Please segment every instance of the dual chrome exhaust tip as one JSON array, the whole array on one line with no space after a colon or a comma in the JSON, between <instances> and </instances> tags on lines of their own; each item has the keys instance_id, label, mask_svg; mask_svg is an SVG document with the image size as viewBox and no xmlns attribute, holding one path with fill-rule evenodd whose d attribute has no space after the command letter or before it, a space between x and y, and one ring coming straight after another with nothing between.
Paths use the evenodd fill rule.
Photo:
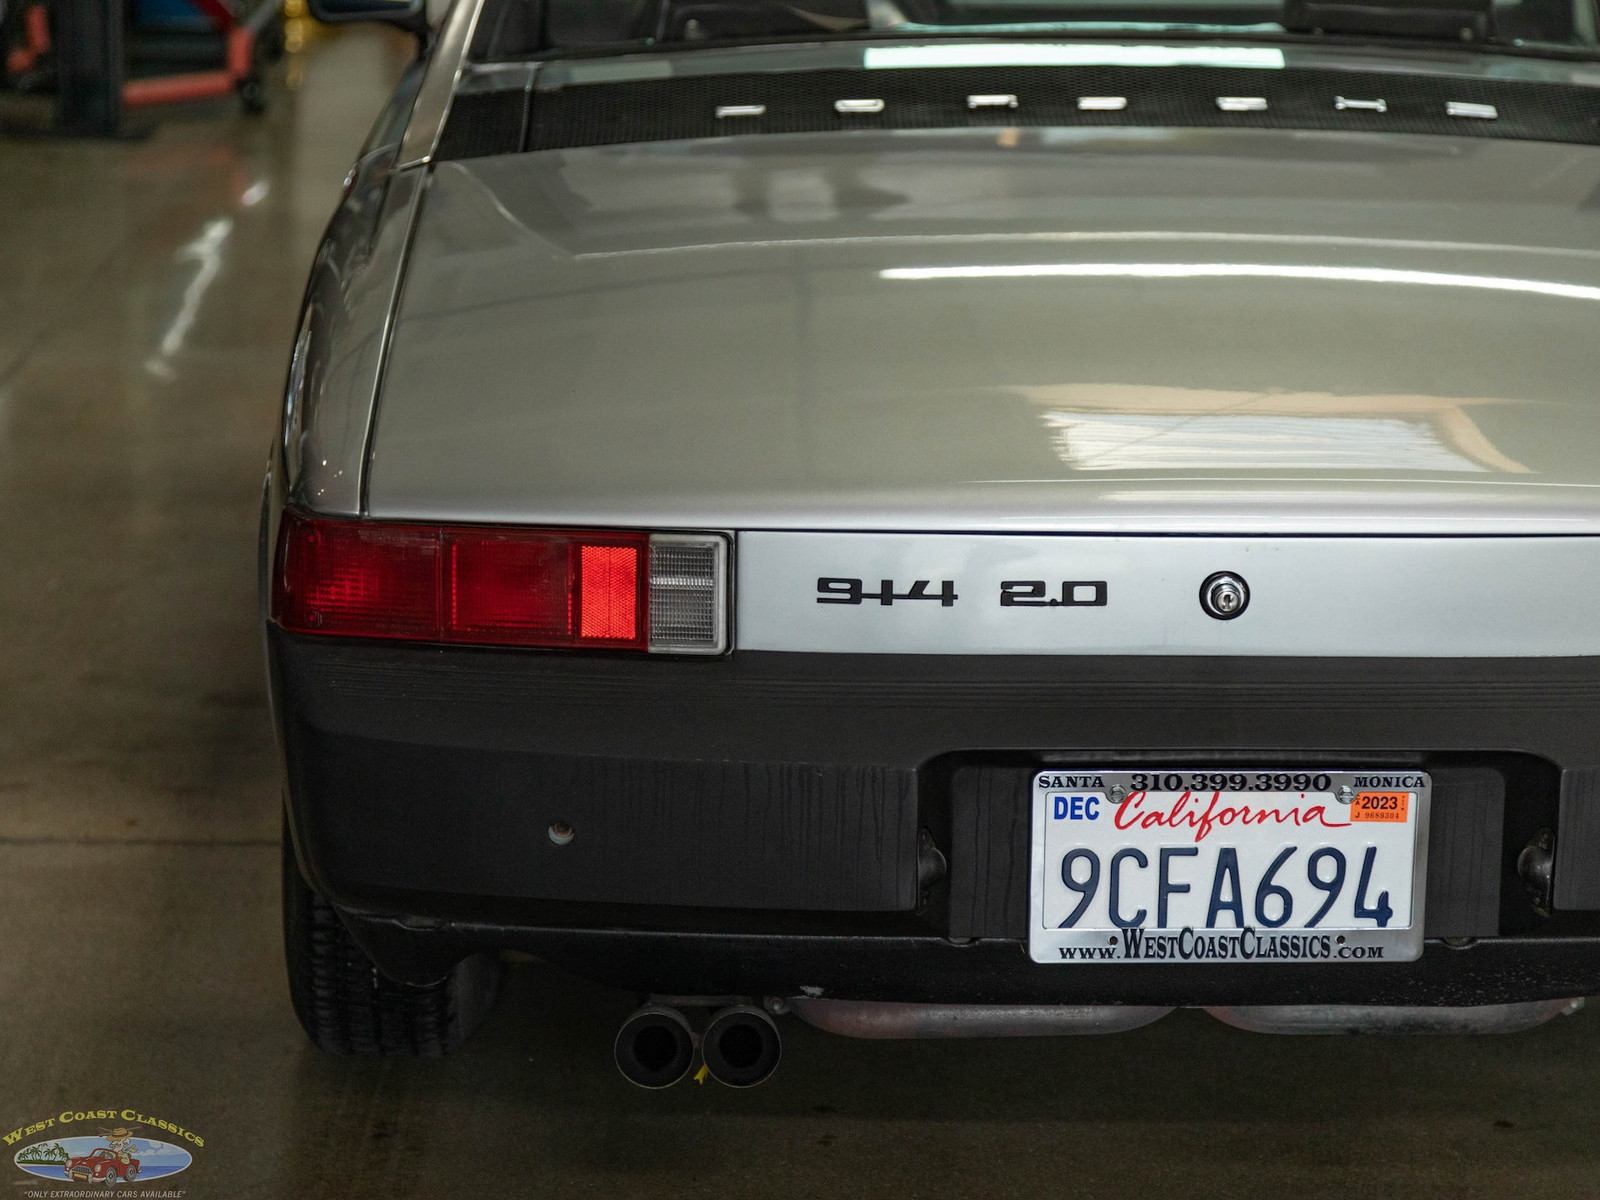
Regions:
<instances>
[{"instance_id":1,"label":"dual chrome exhaust tip","mask_svg":"<svg viewBox=\"0 0 1600 1200\"><path fill-rule=\"evenodd\" d=\"M651 1089L667 1088L688 1076L698 1049L706 1075L730 1087L745 1088L762 1083L773 1074L781 1057L781 1036L772 1018L763 1009L743 1003L715 1010L698 1037L685 1014L675 1007L649 1003L628 1016L619 1031L614 1046L615 1061L623 1076L638 1086Z\"/></svg>"},{"instance_id":2,"label":"dual chrome exhaust tip","mask_svg":"<svg viewBox=\"0 0 1600 1200\"><path fill-rule=\"evenodd\" d=\"M618 1033L613 1051L623 1077L643 1088L671 1087L689 1074L698 1052L705 1074L726 1085L745 1089L766 1081L775 1071L782 1053L780 1033L769 1012L789 1012L820 1030L855 1038L888 1039L1052 1036L1125 1032L1151 1023L1173 1011L1169 1006L972 1005L858 1001L797 997L766 1000L767 1008L706 998L703 1007L721 1003L698 1036L682 1011L671 1004L649 1003L630 1014ZM1204 1011L1227 1024L1254 1032L1284 1034L1399 1033L1422 1034L1499 1034L1519 1032L1581 1009L1582 998L1458 1007L1408 1007L1325 1005L1208 1007Z\"/></svg>"},{"instance_id":3,"label":"dual chrome exhaust tip","mask_svg":"<svg viewBox=\"0 0 1600 1200\"><path fill-rule=\"evenodd\" d=\"M647 1005L638 1009L625 1020L614 1042L614 1056L619 1070L630 1082L647 1089L665 1088L677 1083L687 1075L694 1059L695 1037L687 1018L678 1010L667 1006Z\"/></svg>"}]
</instances>

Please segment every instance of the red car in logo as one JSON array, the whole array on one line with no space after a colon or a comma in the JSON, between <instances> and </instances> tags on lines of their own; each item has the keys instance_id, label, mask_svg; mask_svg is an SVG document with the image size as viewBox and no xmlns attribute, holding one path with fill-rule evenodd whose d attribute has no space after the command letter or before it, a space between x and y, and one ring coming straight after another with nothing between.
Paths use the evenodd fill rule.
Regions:
<instances>
[{"instance_id":1,"label":"red car in logo","mask_svg":"<svg viewBox=\"0 0 1600 1200\"><path fill-rule=\"evenodd\" d=\"M95 1181L110 1185L118 1181L132 1181L137 1177L140 1165L139 1160L127 1155L120 1155L107 1148L99 1148L88 1155L71 1158L63 1169L69 1179L80 1182Z\"/></svg>"}]
</instances>

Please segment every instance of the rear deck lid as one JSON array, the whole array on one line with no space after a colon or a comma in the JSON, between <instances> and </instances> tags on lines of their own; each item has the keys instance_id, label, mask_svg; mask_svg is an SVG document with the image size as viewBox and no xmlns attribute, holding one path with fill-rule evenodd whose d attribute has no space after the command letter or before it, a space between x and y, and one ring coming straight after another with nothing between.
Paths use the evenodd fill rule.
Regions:
<instances>
[{"instance_id":1,"label":"rear deck lid","mask_svg":"<svg viewBox=\"0 0 1600 1200\"><path fill-rule=\"evenodd\" d=\"M1147 129L997 130L767 136L553 151L440 164L432 178L411 258L377 420L367 493L372 516L634 527L1257 532L1574 533L1599 531L1600 367L1600 150L1567 145L1403 135Z\"/></svg>"}]
</instances>

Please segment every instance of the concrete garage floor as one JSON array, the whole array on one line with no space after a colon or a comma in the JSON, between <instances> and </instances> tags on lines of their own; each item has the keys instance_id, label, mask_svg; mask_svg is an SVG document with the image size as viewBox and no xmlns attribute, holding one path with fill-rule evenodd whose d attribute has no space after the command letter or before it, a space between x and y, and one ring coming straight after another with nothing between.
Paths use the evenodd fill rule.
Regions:
<instances>
[{"instance_id":1,"label":"concrete garage floor","mask_svg":"<svg viewBox=\"0 0 1600 1200\"><path fill-rule=\"evenodd\" d=\"M293 1020L281 975L276 888L278 805L256 639L253 558L258 488L306 267L349 160L404 57L405 43L366 29L317 43L288 68L301 85L258 122L225 107L168 117L151 140L129 144L0 142L0 915L0 1134L69 1110L135 1111L182 1125L205 1139L193 1169L170 1182L195 1200L230 1198L1053 1196L1579 1196L1600 1194L1600 1015L1585 1013L1519 1036L1478 1039L1270 1039L1236 1032L1194 1012L1115 1038L932 1044L865 1043L830 1038L788 1021L785 1061L774 1081L750 1094L688 1083L661 1095L633 1091L609 1065L609 1040L634 1000L531 964L517 965L497 1015L457 1058L425 1063L335 1060L313 1053ZM7 1151L0 1165L9 1195L30 1190Z\"/></svg>"}]
</instances>

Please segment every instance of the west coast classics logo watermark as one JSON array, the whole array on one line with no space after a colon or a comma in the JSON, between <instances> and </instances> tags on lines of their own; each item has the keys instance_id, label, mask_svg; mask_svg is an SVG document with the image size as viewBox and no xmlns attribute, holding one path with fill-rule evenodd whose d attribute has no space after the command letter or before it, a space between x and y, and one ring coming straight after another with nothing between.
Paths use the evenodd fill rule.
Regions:
<instances>
[{"instance_id":1,"label":"west coast classics logo watermark","mask_svg":"<svg viewBox=\"0 0 1600 1200\"><path fill-rule=\"evenodd\" d=\"M54 1186L23 1187L22 1195L32 1200L71 1200L78 1197L104 1197L110 1190L123 1190L144 1200L178 1200L186 1194L171 1179L193 1164L195 1151L204 1148L204 1138L181 1124L145 1114L136 1109L67 1110L0 1135L17 1168Z\"/></svg>"}]
</instances>

